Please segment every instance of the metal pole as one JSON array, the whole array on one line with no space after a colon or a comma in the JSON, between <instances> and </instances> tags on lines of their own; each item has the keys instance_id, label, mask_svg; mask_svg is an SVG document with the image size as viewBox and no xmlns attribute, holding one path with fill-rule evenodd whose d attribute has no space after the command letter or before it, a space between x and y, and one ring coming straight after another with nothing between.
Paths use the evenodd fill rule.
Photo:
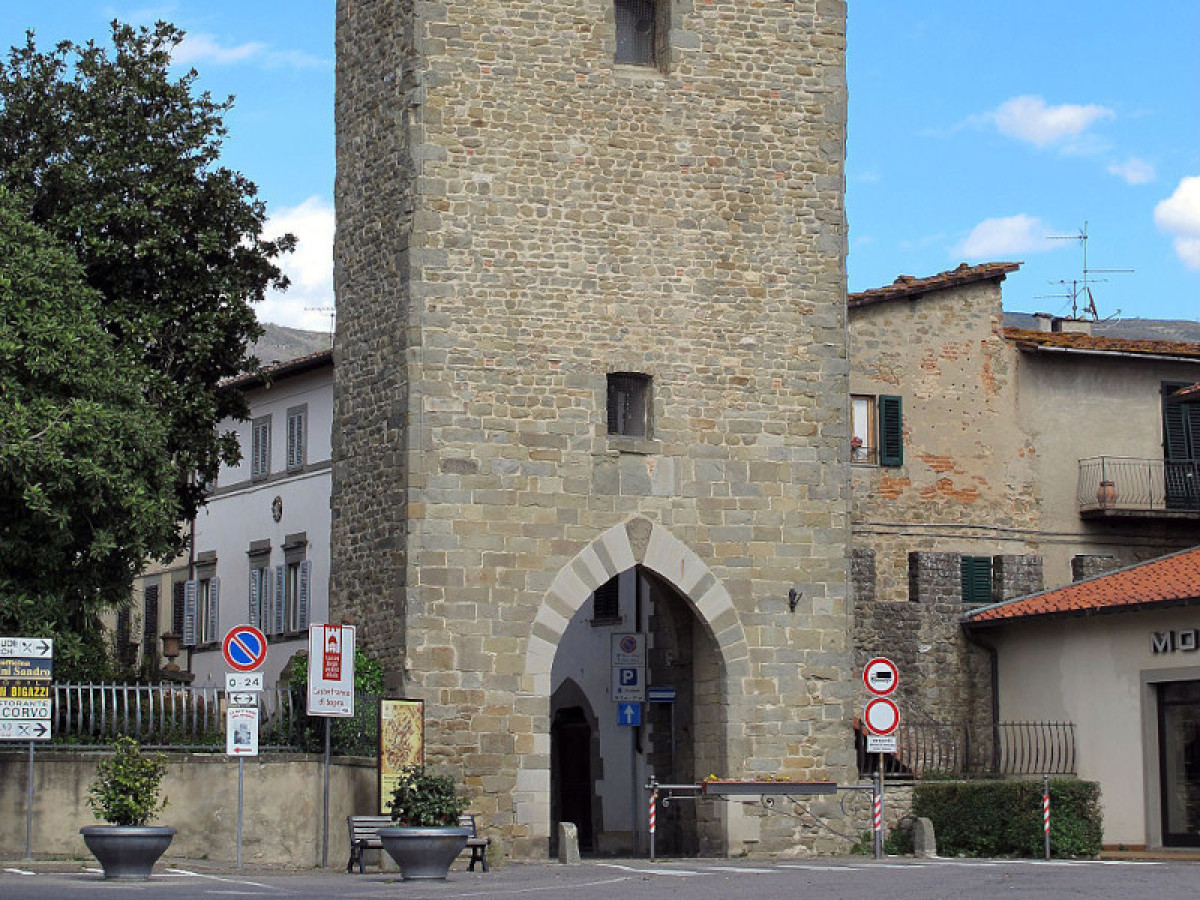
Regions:
<instances>
[{"instance_id":1,"label":"metal pole","mask_svg":"<svg viewBox=\"0 0 1200 900\"><path fill-rule=\"evenodd\" d=\"M243 841L243 795L244 773L244 757L238 756L238 799L237 822L237 867L240 872L243 867L242 845Z\"/></svg>"},{"instance_id":2,"label":"metal pole","mask_svg":"<svg viewBox=\"0 0 1200 900\"><path fill-rule=\"evenodd\" d=\"M31 846L32 814L34 799L34 757L35 741L29 741L29 748L27 790L26 837L24 861L33 861Z\"/></svg>"},{"instance_id":3,"label":"metal pole","mask_svg":"<svg viewBox=\"0 0 1200 900\"><path fill-rule=\"evenodd\" d=\"M878 860L883 858L884 854L883 839L883 778L882 765L883 753L878 753L877 758L877 767L875 775L875 786L873 808L873 842L874 858Z\"/></svg>"},{"instance_id":4,"label":"metal pole","mask_svg":"<svg viewBox=\"0 0 1200 900\"><path fill-rule=\"evenodd\" d=\"M635 730L637 726L632 726L628 728L630 734L631 792L631 835L633 839L633 852L635 856L639 849L640 840L637 825L638 816L637 811L639 805L637 801L637 758Z\"/></svg>"},{"instance_id":5,"label":"metal pole","mask_svg":"<svg viewBox=\"0 0 1200 900\"><path fill-rule=\"evenodd\" d=\"M1050 834L1050 809L1049 776L1044 774L1043 779L1043 807L1044 851L1046 860L1051 859Z\"/></svg>"},{"instance_id":6,"label":"metal pole","mask_svg":"<svg viewBox=\"0 0 1200 900\"><path fill-rule=\"evenodd\" d=\"M324 741L324 774L323 797L323 830L321 868L328 868L329 822L330 785L330 719L327 715L324 719L325 724Z\"/></svg>"}]
</instances>

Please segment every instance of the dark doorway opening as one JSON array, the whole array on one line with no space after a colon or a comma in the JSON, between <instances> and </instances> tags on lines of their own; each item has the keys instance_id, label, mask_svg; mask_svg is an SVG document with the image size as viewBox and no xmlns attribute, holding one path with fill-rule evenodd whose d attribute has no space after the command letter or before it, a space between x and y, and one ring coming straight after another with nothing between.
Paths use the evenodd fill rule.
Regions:
<instances>
[{"instance_id":1,"label":"dark doorway opening","mask_svg":"<svg viewBox=\"0 0 1200 900\"><path fill-rule=\"evenodd\" d=\"M551 839L552 853L557 853L557 825L561 822L572 822L577 826L580 853L594 851L594 838L592 812L593 782L591 764L593 732L585 711L578 705L557 710L552 725L551 783L557 786Z\"/></svg>"},{"instance_id":2,"label":"dark doorway opening","mask_svg":"<svg viewBox=\"0 0 1200 900\"><path fill-rule=\"evenodd\" d=\"M1166 682L1158 685L1158 722L1160 757L1160 784L1162 808L1162 836L1164 846L1200 846L1200 681Z\"/></svg>"}]
</instances>

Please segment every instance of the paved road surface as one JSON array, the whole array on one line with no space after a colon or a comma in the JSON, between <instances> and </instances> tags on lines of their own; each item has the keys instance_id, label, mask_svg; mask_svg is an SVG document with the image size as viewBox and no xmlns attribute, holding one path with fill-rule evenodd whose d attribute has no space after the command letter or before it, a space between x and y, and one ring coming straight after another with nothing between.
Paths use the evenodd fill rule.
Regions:
<instances>
[{"instance_id":1,"label":"paved road surface","mask_svg":"<svg viewBox=\"0 0 1200 900\"><path fill-rule=\"evenodd\" d=\"M76 900L80 898L202 900L225 898L261 898L265 900L349 900L451 898L569 898L575 900L733 900L744 897L753 900L860 900L991 898L1152 898L1156 900L1194 900L1200 891L1200 863L1183 861L1078 861L873 860L851 859L760 863L715 860L677 861L653 864L643 860L589 861L571 868L552 864L513 864L489 873L454 871L446 883L402 883L396 874L349 875L332 870L301 873L202 870L184 864L161 866L149 882L129 884L105 882L92 864L4 864L0 869L1 900Z\"/></svg>"}]
</instances>

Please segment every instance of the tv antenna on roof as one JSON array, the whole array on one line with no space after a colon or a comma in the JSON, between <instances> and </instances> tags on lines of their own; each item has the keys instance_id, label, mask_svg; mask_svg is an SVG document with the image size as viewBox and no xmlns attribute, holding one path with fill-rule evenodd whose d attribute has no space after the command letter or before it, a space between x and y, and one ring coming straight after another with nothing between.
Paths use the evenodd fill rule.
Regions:
<instances>
[{"instance_id":1,"label":"tv antenna on roof","mask_svg":"<svg viewBox=\"0 0 1200 900\"><path fill-rule=\"evenodd\" d=\"M329 336L331 346L334 340L335 334L336 306L322 306L320 307L304 307L305 311L310 311L328 313L330 321Z\"/></svg>"},{"instance_id":2,"label":"tv antenna on roof","mask_svg":"<svg viewBox=\"0 0 1200 900\"><path fill-rule=\"evenodd\" d=\"M1089 283L1089 275L1096 273L1104 274L1131 273L1134 269L1089 269L1087 256L1088 224L1086 219L1082 230L1073 235L1051 235L1046 238L1052 240L1078 240L1082 248L1082 280L1061 281L1057 283L1071 286L1067 295L1072 302L1072 318L1079 318L1079 306L1082 298L1083 312L1095 323L1099 318L1094 299ZM1104 282L1108 279L1093 279L1093 284L1095 281ZM1119 315L1119 309L1113 315Z\"/></svg>"}]
</instances>

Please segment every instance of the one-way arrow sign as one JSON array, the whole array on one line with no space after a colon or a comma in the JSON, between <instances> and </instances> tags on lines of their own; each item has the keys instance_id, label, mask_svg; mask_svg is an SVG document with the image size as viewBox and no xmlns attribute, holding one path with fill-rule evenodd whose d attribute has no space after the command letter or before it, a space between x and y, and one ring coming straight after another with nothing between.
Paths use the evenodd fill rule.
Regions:
<instances>
[{"instance_id":1,"label":"one-way arrow sign","mask_svg":"<svg viewBox=\"0 0 1200 900\"><path fill-rule=\"evenodd\" d=\"M642 723L642 708L640 703L634 703L621 703L618 707L618 724L622 726L640 726Z\"/></svg>"}]
</instances>

